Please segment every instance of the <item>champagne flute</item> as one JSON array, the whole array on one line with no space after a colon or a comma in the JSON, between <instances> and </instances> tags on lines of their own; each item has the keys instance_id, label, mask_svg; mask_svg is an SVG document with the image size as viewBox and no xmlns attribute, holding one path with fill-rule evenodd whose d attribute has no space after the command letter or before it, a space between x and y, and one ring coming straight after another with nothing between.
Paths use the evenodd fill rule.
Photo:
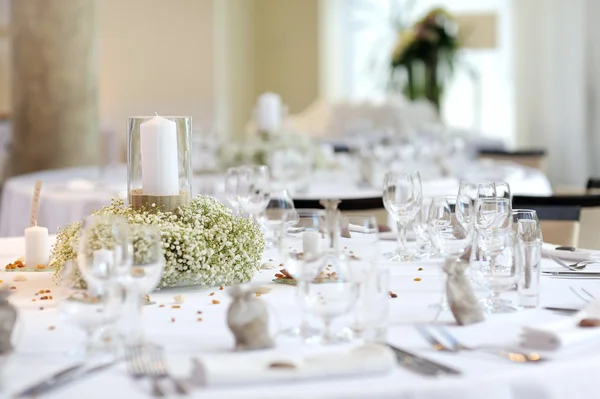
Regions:
<instances>
[{"instance_id":1,"label":"champagne flute","mask_svg":"<svg viewBox=\"0 0 600 399\"><path fill-rule=\"evenodd\" d=\"M397 248L395 253L391 254L390 260L401 262L412 261L416 259L414 255L408 251L406 246L407 236L407 224L414 219L421 207L422 203L422 189L420 176L417 171L407 173L397 172L390 172L386 173L384 180L383 200L385 208L392 217L396 220L398 231Z\"/></svg>"}]
</instances>

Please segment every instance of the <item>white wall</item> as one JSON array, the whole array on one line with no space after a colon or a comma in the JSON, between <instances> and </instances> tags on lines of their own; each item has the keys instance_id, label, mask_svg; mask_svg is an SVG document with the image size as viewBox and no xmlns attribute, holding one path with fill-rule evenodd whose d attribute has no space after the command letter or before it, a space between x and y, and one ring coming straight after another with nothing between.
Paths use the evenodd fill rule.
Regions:
<instances>
[{"instance_id":1,"label":"white wall","mask_svg":"<svg viewBox=\"0 0 600 399\"><path fill-rule=\"evenodd\" d=\"M100 83L100 109L102 122L120 129L124 141L126 118L130 115L148 115L153 113L191 115L194 119L194 125L212 123L214 111L213 62L213 0L98 0Z\"/></svg>"},{"instance_id":2,"label":"white wall","mask_svg":"<svg viewBox=\"0 0 600 399\"><path fill-rule=\"evenodd\" d=\"M212 123L214 111L213 62L213 0L103 0L97 2L99 60L100 66L100 111L102 124L118 129L124 144L126 119L130 115L145 115L155 113L193 115L195 125ZM0 37L0 113L10 111L10 93L8 63L8 37ZM9 23L8 0L0 0L0 30Z\"/></svg>"}]
</instances>

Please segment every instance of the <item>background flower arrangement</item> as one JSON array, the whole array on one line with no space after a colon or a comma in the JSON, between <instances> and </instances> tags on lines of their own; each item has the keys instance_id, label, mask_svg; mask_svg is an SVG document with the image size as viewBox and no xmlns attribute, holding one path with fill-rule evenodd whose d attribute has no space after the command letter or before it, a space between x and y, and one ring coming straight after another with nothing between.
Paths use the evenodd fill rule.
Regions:
<instances>
[{"instance_id":1,"label":"background flower arrangement","mask_svg":"<svg viewBox=\"0 0 600 399\"><path fill-rule=\"evenodd\" d=\"M186 285L214 286L235 284L249 281L260 266L261 256L265 246L264 237L258 226L249 219L235 217L230 210L213 197L198 196L188 206L180 207L176 212L151 212L133 209L125 205L121 199L115 200L108 206L96 211L92 215L116 215L124 218L130 226L134 236L135 226L148 225L158 226L161 232L162 243L166 263L159 287ZM53 248L49 266L55 268L57 277L66 262L76 259L81 223L76 222L60 230ZM144 241L134 239L134 258L143 256Z\"/></svg>"},{"instance_id":2,"label":"background flower arrangement","mask_svg":"<svg viewBox=\"0 0 600 399\"><path fill-rule=\"evenodd\" d=\"M426 99L430 101L439 112L444 83L453 72L456 54L459 48L458 29L451 15L440 7L432 10L423 18L415 23L411 28L400 31L397 43L394 49L391 60L392 84L397 82L396 72L402 71L405 75L402 80L402 91L410 100Z\"/></svg>"}]
</instances>

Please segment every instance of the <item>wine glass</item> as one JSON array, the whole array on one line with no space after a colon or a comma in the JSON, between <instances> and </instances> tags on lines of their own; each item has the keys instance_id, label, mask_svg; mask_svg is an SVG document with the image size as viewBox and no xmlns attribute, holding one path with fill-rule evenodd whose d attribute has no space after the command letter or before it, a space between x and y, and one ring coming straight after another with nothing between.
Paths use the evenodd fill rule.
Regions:
<instances>
[{"instance_id":1,"label":"wine glass","mask_svg":"<svg viewBox=\"0 0 600 399\"><path fill-rule=\"evenodd\" d=\"M87 217L83 222L80 235L77 261L81 272L84 278L88 283L92 281L104 284L117 284L119 277L127 273L131 269L132 249L128 223L122 217L111 215L93 215Z\"/></svg>"},{"instance_id":2,"label":"wine glass","mask_svg":"<svg viewBox=\"0 0 600 399\"><path fill-rule=\"evenodd\" d=\"M64 264L60 271L59 288L60 294L57 306L57 310L62 320L83 330L86 337L82 344L70 352L70 354L79 357L87 358L101 354L110 354L112 348L100 340L100 336L104 333L106 327L117 322L121 314L122 304L122 293L118 290L112 290L95 280L82 281L79 267L75 261L71 261Z\"/></svg>"},{"instance_id":3,"label":"wine glass","mask_svg":"<svg viewBox=\"0 0 600 399\"><path fill-rule=\"evenodd\" d=\"M475 201L474 212L474 225L479 234L485 234L493 232L497 230L504 230L510 227L512 220L510 216L510 205L509 200L502 198L497 198L481 198Z\"/></svg>"},{"instance_id":4,"label":"wine glass","mask_svg":"<svg viewBox=\"0 0 600 399\"><path fill-rule=\"evenodd\" d=\"M312 339L316 332L308 323L307 318L304 297L309 282L316 278L326 267L330 256L334 251L334 235L340 235L339 226L329 223L326 211L315 209L299 209L297 210L285 210L283 216L283 222L280 227L279 242L279 251L282 262L286 271L296 282L298 300L302 309L302 319L299 327L285 330L280 333L284 335L302 338L306 340ZM331 232L332 227L339 230Z\"/></svg>"},{"instance_id":5,"label":"wine glass","mask_svg":"<svg viewBox=\"0 0 600 399\"><path fill-rule=\"evenodd\" d=\"M322 319L324 326L324 330L321 339L321 343L328 344L346 341L345 337L334 334L332 325L334 320L339 317L350 313L354 306L358 297L359 283L355 278L350 271L348 257L343 254L331 252L329 254L327 267L323 271L322 277L309 280L303 285L302 294L304 305L308 312Z\"/></svg>"},{"instance_id":6,"label":"wine glass","mask_svg":"<svg viewBox=\"0 0 600 399\"><path fill-rule=\"evenodd\" d=\"M268 233L267 240L267 245L270 246L276 245L277 241L277 234L280 229L281 224L284 223L283 217L285 211L290 210L295 211L294 203L287 190L283 189L281 190L275 190L271 192L270 199L262 218ZM287 223L293 224L296 220L289 220Z\"/></svg>"},{"instance_id":7,"label":"wine glass","mask_svg":"<svg viewBox=\"0 0 600 399\"><path fill-rule=\"evenodd\" d=\"M496 195L496 198L503 198L508 200L509 204L513 203L512 202L512 196L509 183L505 182L494 182L495 191Z\"/></svg>"},{"instance_id":8,"label":"wine glass","mask_svg":"<svg viewBox=\"0 0 600 399\"><path fill-rule=\"evenodd\" d=\"M477 234L477 245L481 252L490 258L490 262L478 261L477 276L480 281L489 291L489 295L484 302L484 310L489 313L505 313L512 312L516 310L508 301L499 299L500 293L509 290L517 283L518 275L522 264L521 253L517 248L516 241L516 236L511 230L497 230L489 234Z\"/></svg>"},{"instance_id":9,"label":"wine glass","mask_svg":"<svg viewBox=\"0 0 600 399\"><path fill-rule=\"evenodd\" d=\"M160 230L154 226L148 225L134 225L132 229L132 237L136 250L130 272L122 279L126 292L126 316L123 321L123 326L126 344L130 346L143 344L145 339L143 326L141 318L142 302L144 295L152 291L160 282L164 268L165 260L163 253Z\"/></svg>"},{"instance_id":10,"label":"wine glass","mask_svg":"<svg viewBox=\"0 0 600 399\"><path fill-rule=\"evenodd\" d=\"M238 168L232 167L227 169L225 180L225 195L227 200L230 204L232 208L235 216L240 214L240 204L238 198Z\"/></svg>"},{"instance_id":11,"label":"wine glass","mask_svg":"<svg viewBox=\"0 0 600 399\"><path fill-rule=\"evenodd\" d=\"M406 244L407 236L407 224L416 216L420 209L422 204L422 189L420 176L418 172L414 171L409 173L395 172L387 172L384 179L383 201L387 212L396 220L398 231L397 247L396 252L392 254L390 260L402 262L416 260L415 256L407 250Z\"/></svg>"},{"instance_id":12,"label":"wine glass","mask_svg":"<svg viewBox=\"0 0 600 399\"><path fill-rule=\"evenodd\" d=\"M248 166L242 166L238 168L238 179L237 196L241 209L250 215L253 221L257 222L257 216L265 210L269 202L270 194L270 180L269 167L262 165L252 165Z\"/></svg>"}]
</instances>

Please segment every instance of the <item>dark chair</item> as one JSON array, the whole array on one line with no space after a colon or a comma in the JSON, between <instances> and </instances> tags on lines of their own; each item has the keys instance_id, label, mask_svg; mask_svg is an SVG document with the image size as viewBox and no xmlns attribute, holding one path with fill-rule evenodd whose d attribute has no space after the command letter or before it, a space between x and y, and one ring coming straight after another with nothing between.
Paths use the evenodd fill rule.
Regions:
<instances>
[{"instance_id":1,"label":"dark chair","mask_svg":"<svg viewBox=\"0 0 600 399\"><path fill-rule=\"evenodd\" d=\"M589 178L586 187L586 193L591 194L596 194L600 193L600 178Z\"/></svg>"},{"instance_id":2,"label":"dark chair","mask_svg":"<svg viewBox=\"0 0 600 399\"><path fill-rule=\"evenodd\" d=\"M586 248L600 248L600 236L597 231L597 227L600 223L600 195L559 195L555 196L513 196L513 209L531 209L536 210L541 223L545 241L561 245L578 246Z\"/></svg>"},{"instance_id":3,"label":"dark chair","mask_svg":"<svg viewBox=\"0 0 600 399\"><path fill-rule=\"evenodd\" d=\"M375 216L379 225L388 225L387 213L384 207L382 197L373 197L371 198L367 198L341 199L342 202L338 205L338 209L345 215L349 216L354 215L367 215L367 214ZM294 206L298 209L318 209L323 208L319 200L307 199L294 199Z\"/></svg>"},{"instance_id":4,"label":"dark chair","mask_svg":"<svg viewBox=\"0 0 600 399\"><path fill-rule=\"evenodd\" d=\"M508 161L540 170L544 170L546 154L546 149L532 149L511 151L496 149L481 149L479 152L479 159L489 159L499 161Z\"/></svg>"}]
</instances>

